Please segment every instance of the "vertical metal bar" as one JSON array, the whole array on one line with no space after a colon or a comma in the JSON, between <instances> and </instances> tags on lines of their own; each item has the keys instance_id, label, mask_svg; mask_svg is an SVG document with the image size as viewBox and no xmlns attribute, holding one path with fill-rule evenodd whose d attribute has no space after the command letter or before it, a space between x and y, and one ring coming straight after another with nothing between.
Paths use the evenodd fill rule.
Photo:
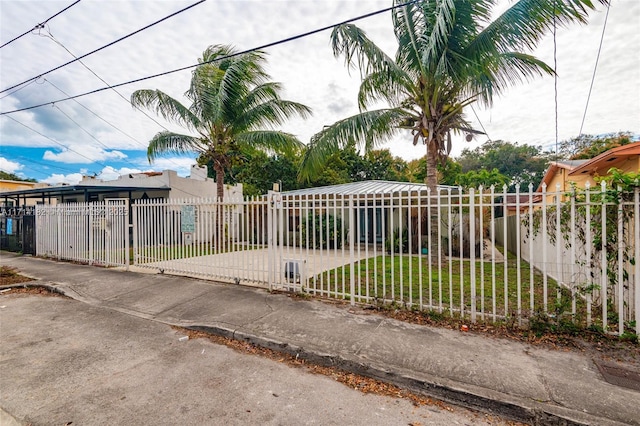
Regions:
<instances>
[{"instance_id":1,"label":"vertical metal bar","mask_svg":"<svg viewBox=\"0 0 640 426\"><path fill-rule=\"evenodd\" d=\"M413 286L412 265L413 253L413 240L412 217L412 192L408 190L407 209L408 214L407 221L408 252L408 282L407 287L409 295L409 306L413 307Z\"/></svg>"},{"instance_id":2,"label":"vertical metal bar","mask_svg":"<svg viewBox=\"0 0 640 426\"><path fill-rule=\"evenodd\" d=\"M624 265L625 261L624 256L625 241L624 243L623 210L622 189L619 185L617 188L617 229L618 233L617 237L618 241L618 248L617 259L618 267L616 288L617 286L618 329L618 334L621 335L624 333Z\"/></svg>"},{"instance_id":3,"label":"vertical metal bar","mask_svg":"<svg viewBox=\"0 0 640 426\"><path fill-rule=\"evenodd\" d=\"M545 314L548 314L548 273L547 269L548 265L548 260L547 256L548 250L548 241L547 204L547 187L546 183L542 183L542 217L540 229L540 232L542 236L542 249L543 265L542 263L543 271L542 270L543 278L543 309Z\"/></svg>"},{"instance_id":4,"label":"vertical metal bar","mask_svg":"<svg viewBox=\"0 0 640 426\"><path fill-rule=\"evenodd\" d=\"M397 256L399 263L399 302L403 303L405 302L404 297L403 257L404 251L404 240L403 242L404 234L403 224L404 210L404 201L402 197L402 193L398 191L398 210L399 216L398 220L399 228L398 227L399 235L399 239L398 256Z\"/></svg>"},{"instance_id":5,"label":"vertical metal bar","mask_svg":"<svg viewBox=\"0 0 640 426\"><path fill-rule=\"evenodd\" d=\"M603 180L601 184L601 200L602 204L601 221L601 230L602 234L601 245L601 269L602 273L601 278L601 293L602 315L603 330L606 334L608 326L608 302L607 289L608 285L607 280L608 267L606 255L606 241L607 237L606 218L607 205L606 200L606 184Z\"/></svg>"},{"instance_id":6,"label":"vertical metal bar","mask_svg":"<svg viewBox=\"0 0 640 426\"><path fill-rule=\"evenodd\" d=\"M519 326L522 324L522 287L521 264L521 253L522 249L521 244L521 222L520 199L520 186L519 183L516 187L516 264L517 298L517 313Z\"/></svg>"},{"instance_id":7,"label":"vertical metal bar","mask_svg":"<svg viewBox=\"0 0 640 426\"><path fill-rule=\"evenodd\" d=\"M268 283L270 292L273 288L273 263L275 255L274 253L273 236L273 212L274 208L273 201L273 191L268 191L268 195L266 207L267 213L267 233L268 271Z\"/></svg>"},{"instance_id":8,"label":"vertical metal bar","mask_svg":"<svg viewBox=\"0 0 640 426\"><path fill-rule=\"evenodd\" d=\"M350 296L351 294L350 301L351 306L355 306L355 265L354 256L355 232L349 232L350 258ZM354 203L354 197L352 193L349 197L349 229L353 230L356 226L355 222L354 211L355 206Z\"/></svg>"},{"instance_id":9,"label":"vertical metal bar","mask_svg":"<svg viewBox=\"0 0 640 426\"><path fill-rule=\"evenodd\" d=\"M635 237L634 240L635 252L634 256L635 260L635 278L633 287L634 291L635 307L635 330L636 334L640 334L640 188L636 186L634 193L634 233Z\"/></svg>"},{"instance_id":10,"label":"vertical metal bar","mask_svg":"<svg viewBox=\"0 0 640 426\"><path fill-rule=\"evenodd\" d=\"M423 258L422 248L423 244L422 239L422 192L418 189L417 196L417 232L418 238L417 242L418 246L417 249L418 253L419 253L417 257L418 261L418 271L419 279L418 277L419 295L419 308L421 311L424 307L423 292Z\"/></svg>"},{"instance_id":11,"label":"vertical metal bar","mask_svg":"<svg viewBox=\"0 0 640 426\"><path fill-rule=\"evenodd\" d=\"M464 249L463 245L464 235L464 224L463 203L464 205L463 196L463 188L459 186L458 191L458 200L459 228L459 261L460 283L460 316L464 318L465 312L465 299L464 276Z\"/></svg>"},{"instance_id":12,"label":"vertical metal bar","mask_svg":"<svg viewBox=\"0 0 640 426\"><path fill-rule=\"evenodd\" d=\"M491 215L491 246L492 254L491 252L492 271L491 278L492 286L492 316L494 323L497 318L497 294L496 271L496 240L495 219L496 221L495 212L496 205L495 194L495 186L491 184L490 191L490 195L491 199L490 203Z\"/></svg>"},{"instance_id":13,"label":"vertical metal bar","mask_svg":"<svg viewBox=\"0 0 640 426\"><path fill-rule=\"evenodd\" d=\"M507 224L508 220L508 206L507 189L507 185L503 185L503 218L504 260L504 283L503 281L504 289L504 314L506 318L509 315L508 304L509 289L508 288L508 228Z\"/></svg>"},{"instance_id":14,"label":"vertical metal bar","mask_svg":"<svg viewBox=\"0 0 640 426\"><path fill-rule=\"evenodd\" d=\"M486 311L485 306L485 259L484 246L485 248L484 240L485 236L484 227L484 201L483 186L480 186L479 189L478 199L479 207L479 226L480 248L480 291L481 305L480 309L481 315L481 319L484 320Z\"/></svg>"},{"instance_id":15,"label":"vertical metal bar","mask_svg":"<svg viewBox=\"0 0 640 426\"><path fill-rule=\"evenodd\" d=\"M450 315L453 315L453 281L452 250L452 207L451 188L447 188L448 194L447 200L448 204L448 227L448 254L449 280L449 305Z\"/></svg>"},{"instance_id":16,"label":"vertical metal bar","mask_svg":"<svg viewBox=\"0 0 640 426\"><path fill-rule=\"evenodd\" d=\"M571 291L572 315L575 320L576 312L576 280L577 280L575 271L576 257L576 188L575 185L572 189L571 200L571 211L570 215L571 219L571 223L570 227L571 231L571 249L570 260L571 264L570 268L571 278Z\"/></svg>"},{"instance_id":17,"label":"vertical metal bar","mask_svg":"<svg viewBox=\"0 0 640 426\"><path fill-rule=\"evenodd\" d=\"M436 235L437 239L436 244L438 263L438 309L439 313L443 313L443 299L442 295L443 291L442 274L442 250L442 232L441 225L442 221L441 214L441 192L440 188L436 188L436 207L437 229L432 231L432 223L431 216L433 213L431 209L433 200L432 197L431 188L427 187L428 201L428 213L427 215L429 250L430 253L433 246L432 235ZM433 268L431 260L434 256L434 254L429 253L429 268L430 282Z\"/></svg>"},{"instance_id":18,"label":"vertical metal bar","mask_svg":"<svg viewBox=\"0 0 640 426\"><path fill-rule=\"evenodd\" d=\"M470 245L470 282L471 312L471 322L476 323L476 266L475 264L476 260L475 256L476 238L475 231L476 233L475 224L475 191L472 187L469 192L469 211Z\"/></svg>"},{"instance_id":19,"label":"vertical metal bar","mask_svg":"<svg viewBox=\"0 0 640 426\"><path fill-rule=\"evenodd\" d=\"M373 275L374 285L374 296L377 300L379 294L378 289L378 277L379 273L378 268L378 255L377 251L378 239L378 227L377 225L380 218L378 215L378 206L376 198L376 194L374 192L373 197L372 205L373 203L373 265L374 271Z\"/></svg>"},{"instance_id":20,"label":"vertical metal bar","mask_svg":"<svg viewBox=\"0 0 640 426\"><path fill-rule=\"evenodd\" d=\"M334 296L337 297L338 293L338 271L339 267L338 264L337 259L339 255L339 249L342 250L343 249L342 238L342 232L338 233L338 218L340 217L340 221L342 225L343 220L342 216L338 215L337 206L337 198L336 194L333 194L333 228L334 243L333 252L334 260L336 260L335 265L333 269L334 281Z\"/></svg>"},{"instance_id":21,"label":"vertical metal bar","mask_svg":"<svg viewBox=\"0 0 640 426\"><path fill-rule=\"evenodd\" d=\"M590 184L588 180L585 184L585 244L587 268L587 279L591 285L592 273L592 266L593 262L592 255L592 246L593 242L591 232L591 214L590 191ZM592 296L593 290L589 289L586 293L587 326L590 326L592 322Z\"/></svg>"},{"instance_id":22,"label":"vertical metal bar","mask_svg":"<svg viewBox=\"0 0 640 426\"><path fill-rule=\"evenodd\" d=\"M556 186L556 256L557 284L557 301L559 305L561 302L561 288L564 282L564 270L562 258L562 246L561 223L561 200L560 185L559 182Z\"/></svg>"},{"instance_id":23,"label":"vertical metal bar","mask_svg":"<svg viewBox=\"0 0 640 426\"><path fill-rule=\"evenodd\" d=\"M535 300L534 277L534 262L533 255L534 257L533 245L534 241L533 230L533 184L529 182L529 191L528 214L528 230L527 230L529 237L529 284L530 312L531 316L535 311Z\"/></svg>"}]
</instances>

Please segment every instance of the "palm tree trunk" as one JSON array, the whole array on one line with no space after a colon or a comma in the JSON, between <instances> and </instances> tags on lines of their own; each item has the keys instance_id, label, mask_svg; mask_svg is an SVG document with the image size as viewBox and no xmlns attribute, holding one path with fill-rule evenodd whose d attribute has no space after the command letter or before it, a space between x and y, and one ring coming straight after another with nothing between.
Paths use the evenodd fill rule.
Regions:
<instances>
[{"instance_id":1,"label":"palm tree trunk","mask_svg":"<svg viewBox=\"0 0 640 426\"><path fill-rule=\"evenodd\" d=\"M425 182L431 191L431 209L425 209L425 214L429 214L429 231L431 238L431 244L428 250L429 262L433 265L438 264L438 241L439 235L438 211L438 207L439 199L437 189L438 182L437 175L437 153L434 144L427 144L427 156L426 160L427 166L427 174L426 172Z\"/></svg>"},{"instance_id":2,"label":"palm tree trunk","mask_svg":"<svg viewBox=\"0 0 640 426\"><path fill-rule=\"evenodd\" d=\"M217 241L218 250L223 251L226 246L226 240L224 230L224 205L222 204L224 199L224 170L222 166L219 162L214 160L213 163L216 176L216 184L217 212L216 217L217 217L215 230L214 241Z\"/></svg>"}]
</instances>

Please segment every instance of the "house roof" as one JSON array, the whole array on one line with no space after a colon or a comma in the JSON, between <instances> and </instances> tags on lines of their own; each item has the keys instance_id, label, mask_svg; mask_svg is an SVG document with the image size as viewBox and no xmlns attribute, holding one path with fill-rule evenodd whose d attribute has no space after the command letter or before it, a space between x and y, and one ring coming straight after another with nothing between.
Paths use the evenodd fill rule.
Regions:
<instances>
[{"instance_id":1,"label":"house roof","mask_svg":"<svg viewBox=\"0 0 640 426\"><path fill-rule=\"evenodd\" d=\"M536 191L541 193L543 184L549 185L553 177L559 169L564 169L570 172L580 166L586 163L591 160L583 160L565 160L555 161L549 165L541 182Z\"/></svg>"},{"instance_id":2,"label":"house roof","mask_svg":"<svg viewBox=\"0 0 640 426\"><path fill-rule=\"evenodd\" d=\"M590 174L594 174L602 171L604 174L608 173L608 170L621 162L625 161L630 157L640 155L640 142L635 142L629 144L620 146L609 150L589 160L586 160L581 164L570 171L569 175Z\"/></svg>"},{"instance_id":3,"label":"house roof","mask_svg":"<svg viewBox=\"0 0 640 426\"><path fill-rule=\"evenodd\" d=\"M294 196L303 195L307 196L338 195L342 196L368 194L385 195L401 193L418 192L427 192L428 185L416 183L374 180L341 184L281 192L286 196ZM451 189L457 191L457 187L439 185L438 188L444 191Z\"/></svg>"},{"instance_id":4,"label":"house roof","mask_svg":"<svg viewBox=\"0 0 640 426\"><path fill-rule=\"evenodd\" d=\"M0 198L5 198L18 199L27 198L31 199L35 198L65 196L93 194L106 194L123 192L152 191L164 190L167 191L171 189L168 187L149 187L127 186L83 185L64 185L62 186L57 186L1 192Z\"/></svg>"}]
</instances>

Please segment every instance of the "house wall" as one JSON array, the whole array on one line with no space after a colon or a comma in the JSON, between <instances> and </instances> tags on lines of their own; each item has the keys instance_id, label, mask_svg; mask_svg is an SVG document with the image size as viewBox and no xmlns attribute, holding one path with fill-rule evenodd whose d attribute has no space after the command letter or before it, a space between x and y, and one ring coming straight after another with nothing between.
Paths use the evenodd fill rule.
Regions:
<instances>
[{"instance_id":1,"label":"house wall","mask_svg":"<svg viewBox=\"0 0 640 426\"><path fill-rule=\"evenodd\" d=\"M155 188L164 193L147 194L150 198L159 197L174 199L203 198L215 198L217 189L215 180L206 177L207 173L207 166L193 166L191 176L187 178L178 176L177 172L172 170L165 170L160 173L134 173L122 175L116 179L107 181L85 176L79 185L105 186L119 186ZM242 197L242 184L224 186L224 199ZM108 195L100 198L109 198L128 197L128 193L122 193L126 195ZM133 198L140 198L143 193L137 194ZM167 188L171 188L167 195Z\"/></svg>"}]
</instances>

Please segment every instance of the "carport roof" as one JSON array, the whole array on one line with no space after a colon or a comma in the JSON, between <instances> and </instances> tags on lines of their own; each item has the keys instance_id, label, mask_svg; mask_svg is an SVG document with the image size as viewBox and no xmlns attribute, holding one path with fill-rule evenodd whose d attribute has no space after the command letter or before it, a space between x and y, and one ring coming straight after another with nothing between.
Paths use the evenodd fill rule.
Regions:
<instances>
[{"instance_id":1,"label":"carport roof","mask_svg":"<svg viewBox=\"0 0 640 426\"><path fill-rule=\"evenodd\" d=\"M152 191L168 191L171 189L165 186L161 187L116 186L98 185L65 185L63 186L56 186L37 188L22 190L0 192L0 198L10 198L14 199L19 198L23 199L27 198L31 199L35 198L50 197L55 197L65 195L108 194L123 192Z\"/></svg>"},{"instance_id":2,"label":"carport roof","mask_svg":"<svg viewBox=\"0 0 640 426\"><path fill-rule=\"evenodd\" d=\"M320 195L352 195L375 194L380 195L416 192L427 192L428 185L415 183L375 180L365 181L319 187L288 191L283 192L282 195L291 196L303 195L307 196ZM444 191L450 189L458 191L458 187L439 185L438 188Z\"/></svg>"}]
</instances>

